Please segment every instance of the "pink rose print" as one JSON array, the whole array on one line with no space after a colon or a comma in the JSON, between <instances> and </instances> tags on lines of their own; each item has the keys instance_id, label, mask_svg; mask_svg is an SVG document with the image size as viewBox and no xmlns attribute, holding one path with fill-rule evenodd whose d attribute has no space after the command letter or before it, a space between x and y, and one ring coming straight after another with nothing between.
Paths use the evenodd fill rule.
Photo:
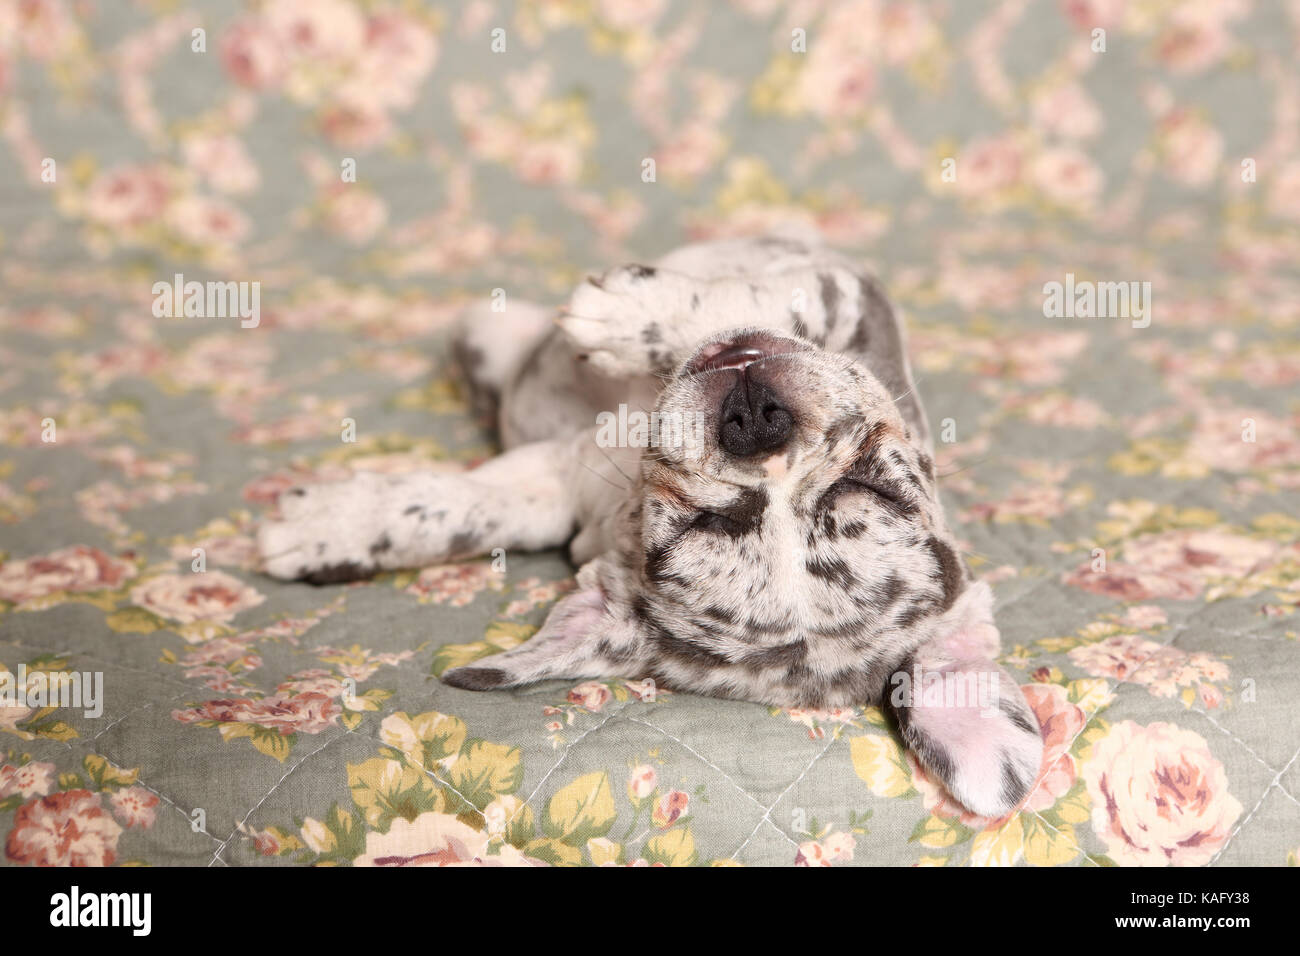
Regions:
<instances>
[{"instance_id":1,"label":"pink rose print","mask_svg":"<svg viewBox=\"0 0 1300 956\"><path fill-rule=\"evenodd\" d=\"M201 621L227 623L242 611L261 604L264 600L263 595L234 577L219 571L210 571L200 574L167 574L147 580L133 589L130 596L132 603L164 618L185 624Z\"/></svg>"},{"instance_id":2,"label":"pink rose print","mask_svg":"<svg viewBox=\"0 0 1300 956\"><path fill-rule=\"evenodd\" d=\"M134 786L115 793L110 799L114 814L126 827L137 827L141 829L149 829L154 825L156 818L156 809L160 802L159 797L144 787Z\"/></svg>"},{"instance_id":3,"label":"pink rose print","mask_svg":"<svg viewBox=\"0 0 1300 956\"><path fill-rule=\"evenodd\" d=\"M123 828L102 808L99 795L87 790L79 789L44 796L23 805L15 812L14 825L6 841L6 857L13 862L41 866L110 866L116 860L117 842Z\"/></svg>"},{"instance_id":4,"label":"pink rose print","mask_svg":"<svg viewBox=\"0 0 1300 956\"><path fill-rule=\"evenodd\" d=\"M1091 798L1093 831L1107 843L1109 855L1120 865L1163 866L1194 866L1208 863L1226 842L1243 808L1229 792L1225 770L1200 735L1163 721L1143 726L1130 720L1114 725L1108 735L1095 743L1082 772Z\"/></svg>"},{"instance_id":5,"label":"pink rose print","mask_svg":"<svg viewBox=\"0 0 1300 956\"><path fill-rule=\"evenodd\" d=\"M0 566L0 600L20 604L60 592L79 593L115 589L137 573L135 566L130 562L110 556L92 547L77 545L60 549L43 556L9 561Z\"/></svg>"},{"instance_id":6,"label":"pink rose print","mask_svg":"<svg viewBox=\"0 0 1300 956\"><path fill-rule=\"evenodd\" d=\"M182 722L214 721L220 723L247 723L279 731L284 737L295 733L317 734L336 724L343 709L329 696L315 691L289 696L273 696L258 700L228 699L209 700L195 707L172 711L173 718Z\"/></svg>"}]
</instances>

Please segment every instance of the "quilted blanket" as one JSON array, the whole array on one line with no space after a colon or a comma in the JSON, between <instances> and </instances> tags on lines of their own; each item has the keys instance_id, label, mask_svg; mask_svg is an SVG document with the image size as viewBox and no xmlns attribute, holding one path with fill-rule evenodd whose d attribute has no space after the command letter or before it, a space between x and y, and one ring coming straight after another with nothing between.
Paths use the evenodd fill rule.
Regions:
<instances>
[{"instance_id":1,"label":"quilted blanket","mask_svg":"<svg viewBox=\"0 0 1300 956\"><path fill-rule=\"evenodd\" d=\"M151 2L0 2L0 840L6 865L503 864L624 865L1287 865L1300 854L1300 334L1300 5L1259 0L1090 0L917 3L640 0ZM464 469L492 454L492 435L455 382L444 342L461 308L496 295L558 304L586 272L656 256L692 238L756 232L791 222L814 226L877 273L908 317L911 356L936 437L943 496L974 573L994 586L1005 657L1040 720L1047 750L1032 796L1006 819L972 817L925 776L875 707L803 712L647 690L635 681L556 682L480 695L441 685L440 671L526 640L573 578L563 554L508 553L319 589L259 575L252 531L285 487L362 470Z\"/></svg>"}]
</instances>

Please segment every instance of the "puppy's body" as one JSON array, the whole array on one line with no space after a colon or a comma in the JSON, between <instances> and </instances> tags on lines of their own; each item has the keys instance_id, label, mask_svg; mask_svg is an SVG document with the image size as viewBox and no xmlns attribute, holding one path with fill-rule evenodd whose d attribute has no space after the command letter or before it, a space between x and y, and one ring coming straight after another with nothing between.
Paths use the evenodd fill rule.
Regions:
<instances>
[{"instance_id":1,"label":"puppy's body","mask_svg":"<svg viewBox=\"0 0 1300 956\"><path fill-rule=\"evenodd\" d=\"M269 573L321 583L510 548L538 549L568 543L579 572L579 591L560 601L534 639L516 649L442 674L451 685L481 691L553 677L643 676L674 688L777 705L816 708L882 703L917 756L969 809L995 817L1016 807L1035 778L1042 752L1037 723L1015 684L993 661L998 642L988 586L971 582L939 506L926 421L914 388L897 316L875 281L817 242L774 237L688 246L650 266L625 266L579 286L556 327L545 310L523 304L470 316L459 350L479 401L497 403L505 454L465 475L360 475L344 483L290 490L282 500L285 521L265 524L259 540ZM658 444L611 444L599 417L619 407L659 418Z\"/></svg>"}]
</instances>

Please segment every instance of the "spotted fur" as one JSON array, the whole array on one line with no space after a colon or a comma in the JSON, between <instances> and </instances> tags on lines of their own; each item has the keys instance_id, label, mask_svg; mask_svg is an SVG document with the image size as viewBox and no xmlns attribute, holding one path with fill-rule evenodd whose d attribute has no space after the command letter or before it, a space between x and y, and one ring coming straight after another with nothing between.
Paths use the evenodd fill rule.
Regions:
<instances>
[{"instance_id":1,"label":"spotted fur","mask_svg":"<svg viewBox=\"0 0 1300 956\"><path fill-rule=\"evenodd\" d=\"M687 246L651 266L626 266L582 283L550 331L530 305L488 330L481 312L462 337L475 393L498 406L505 454L467 474L361 475L339 485L311 486L282 496L283 521L265 523L259 541L270 573L320 583L504 549L541 548L567 543L579 568L577 592L560 601L536 636L520 647L442 674L444 684L483 691L554 677L616 676L651 679L666 687L787 707L824 708L882 703L922 763L973 811L997 817L1022 801L1037 773L1041 747L1037 724L1015 684L994 662L998 642L988 587L972 583L939 503L928 428L907 362L901 322L878 283L813 239L770 237ZM600 447L596 414L621 404L703 424L698 441L645 449ZM942 679L990 675L996 705L963 708L895 694L894 684L919 668ZM787 418L760 455L725 438L770 398ZM762 356L742 369L710 358L736 352Z\"/></svg>"}]
</instances>

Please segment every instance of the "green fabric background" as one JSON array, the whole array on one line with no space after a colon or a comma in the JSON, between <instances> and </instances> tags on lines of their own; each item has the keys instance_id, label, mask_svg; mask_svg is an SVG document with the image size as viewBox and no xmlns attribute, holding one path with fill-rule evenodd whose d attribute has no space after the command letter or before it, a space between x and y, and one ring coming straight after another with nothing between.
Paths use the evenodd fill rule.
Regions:
<instances>
[{"instance_id":1,"label":"green fabric background","mask_svg":"<svg viewBox=\"0 0 1300 956\"><path fill-rule=\"evenodd\" d=\"M0 6L0 664L104 674L105 712L0 707L0 827L6 863L284 864L417 858L426 862L1153 865L1294 864L1300 848L1298 677L1300 438L1300 158L1300 10L1270 2L885 3L667 2L445 3L44 3ZM875 709L808 714L672 694L646 700L618 680L477 695L441 686L436 671L527 637L572 576L561 554L507 554L504 571L484 561L315 590L258 575L249 534L281 488L362 468L465 467L493 451L446 370L443 341L459 307L492 291L558 305L585 272L658 255L691 238L752 232L794 220L814 225L877 271L908 317L912 357L939 445L945 501L974 570L994 583L1006 663L1029 690L1049 743L1043 776L1026 809L1001 822L964 816L903 755ZM151 287L175 274L262 284L258 328L227 318L154 318ZM1153 322L1043 316L1043 286L1070 273L1083 281L1152 283ZM356 421L357 443L339 441L343 418ZM207 572L191 572L193 547L205 548Z\"/></svg>"}]
</instances>

